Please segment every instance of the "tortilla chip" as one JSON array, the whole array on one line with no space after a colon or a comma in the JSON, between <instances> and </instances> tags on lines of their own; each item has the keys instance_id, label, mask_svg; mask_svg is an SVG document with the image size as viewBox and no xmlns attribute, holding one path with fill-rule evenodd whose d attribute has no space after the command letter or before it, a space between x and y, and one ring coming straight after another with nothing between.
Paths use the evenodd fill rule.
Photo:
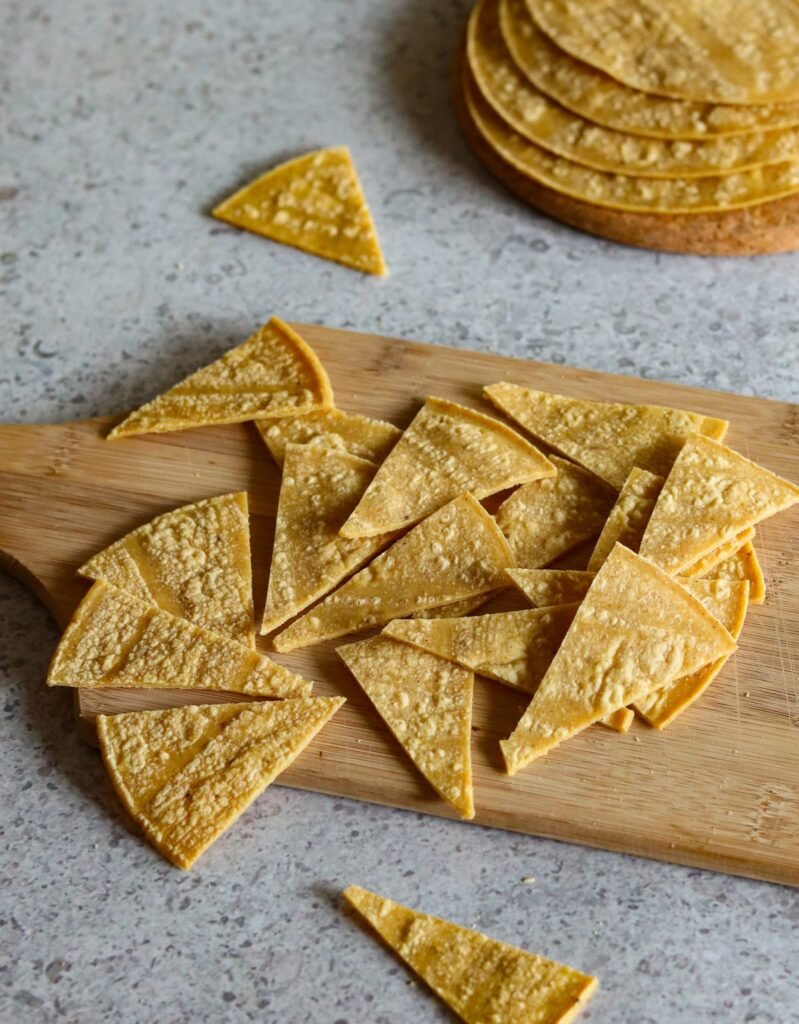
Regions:
<instances>
[{"instance_id":1,"label":"tortilla chip","mask_svg":"<svg viewBox=\"0 0 799 1024\"><path fill-rule=\"evenodd\" d=\"M582 468L557 457L550 459L557 469L557 476L527 484L517 489L500 507L496 514L497 523L507 538L518 565L524 568L536 568L546 565L584 541L595 537L601 530L615 499L615 492Z\"/></svg>"},{"instance_id":2,"label":"tortilla chip","mask_svg":"<svg viewBox=\"0 0 799 1024\"><path fill-rule=\"evenodd\" d=\"M568 630L577 608L575 604L545 609L533 609L459 618L449 618L430 621L393 620L385 628L383 633L459 664L481 675L529 693L534 693Z\"/></svg>"},{"instance_id":3,"label":"tortilla chip","mask_svg":"<svg viewBox=\"0 0 799 1024\"><path fill-rule=\"evenodd\" d=\"M753 539L755 532L753 527L738 534L730 540L719 545L711 550L696 562L684 570L680 575L684 578L704 577L718 565L734 554L746 543Z\"/></svg>"},{"instance_id":4,"label":"tortilla chip","mask_svg":"<svg viewBox=\"0 0 799 1024\"><path fill-rule=\"evenodd\" d=\"M638 552L643 535L660 491L664 483L664 478L635 467L631 471L610 513L587 566L588 571L598 571L617 542L634 552Z\"/></svg>"},{"instance_id":5,"label":"tortilla chip","mask_svg":"<svg viewBox=\"0 0 799 1024\"><path fill-rule=\"evenodd\" d=\"M175 509L134 530L96 555L78 570L81 575L94 580L103 580L200 627L232 638L250 647L255 646L247 493L240 492L207 499Z\"/></svg>"},{"instance_id":6,"label":"tortilla chip","mask_svg":"<svg viewBox=\"0 0 799 1024\"><path fill-rule=\"evenodd\" d=\"M762 571L755 550L750 542L746 542L738 551L710 569L703 578L737 581L747 581L749 585L749 604L761 604L765 596L765 584Z\"/></svg>"},{"instance_id":7,"label":"tortilla chip","mask_svg":"<svg viewBox=\"0 0 799 1024\"><path fill-rule=\"evenodd\" d=\"M388 273L372 218L349 149L343 146L310 152L275 167L225 200L212 211L214 217L259 235L366 273L384 276Z\"/></svg>"},{"instance_id":8,"label":"tortilla chip","mask_svg":"<svg viewBox=\"0 0 799 1024\"><path fill-rule=\"evenodd\" d=\"M504 570L514 564L512 553L493 519L471 495L463 495L419 524L333 593L273 639L276 650L283 652L385 623L392 619L480 594L489 594L505 585Z\"/></svg>"},{"instance_id":9,"label":"tortilla chip","mask_svg":"<svg viewBox=\"0 0 799 1024\"><path fill-rule=\"evenodd\" d=\"M403 432L389 423L331 408L299 416L274 420L256 420L255 424L277 465L282 468L288 443L316 444L345 451L360 458L376 463L381 463Z\"/></svg>"},{"instance_id":10,"label":"tortilla chip","mask_svg":"<svg viewBox=\"0 0 799 1024\"><path fill-rule=\"evenodd\" d=\"M466 491L479 499L515 485L555 475L556 469L537 449L506 425L473 410L442 399L429 398L385 460L342 532L345 537L373 536L415 524Z\"/></svg>"},{"instance_id":11,"label":"tortilla chip","mask_svg":"<svg viewBox=\"0 0 799 1024\"><path fill-rule=\"evenodd\" d=\"M727 422L698 414L664 407L587 401L530 389L507 383L499 383L484 388L484 393L495 405L539 440L596 475L619 491L633 468L638 467L663 476L667 474L687 438L697 432L721 439L726 432Z\"/></svg>"},{"instance_id":12,"label":"tortilla chip","mask_svg":"<svg viewBox=\"0 0 799 1024\"><path fill-rule=\"evenodd\" d=\"M337 648L339 654L407 754L440 796L454 807L464 819L474 818L474 809L470 751L473 679L471 672L444 659L383 635Z\"/></svg>"},{"instance_id":13,"label":"tortilla chip","mask_svg":"<svg viewBox=\"0 0 799 1024\"><path fill-rule=\"evenodd\" d=\"M408 617L413 620L422 620L461 617L468 615L485 604L496 596L496 592L489 592L431 608L425 609L413 613Z\"/></svg>"},{"instance_id":14,"label":"tortilla chip","mask_svg":"<svg viewBox=\"0 0 799 1024\"><path fill-rule=\"evenodd\" d=\"M177 866L188 870L201 854L225 831L266 787L294 760L344 702L343 698L318 697L283 701L195 706L97 716L97 731L104 762L118 796L156 850Z\"/></svg>"},{"instance_id":15,"label":"tortilla chip","mask_svg":"<svg viewBox=\"0 0 799 1024\"><path fill-rule=\"evenodd\" d=\"M348 886L343 896L398 956L467 1024L566 1024L583 1008L597 986L597 979L555 962L438 918L417 912L357 886Z\"/></svg>"},{"instance_id":16,"label":"tortilla chip","mask_svg":"<svg viewBox=\"0 0 799 1024\"><path fill-rule=\"evenodd\" d=\"M534 607L539 608L572 603L582 601L594 580L596 573L579 570L533 569L507 569L506 575Z\"/></svg>"},{"instance_id":17,"label":"tortilla chip","mask_svg":"<svg viewBox=\"0 0 799 1024\"><path fill-rule=\"evenodd\" d=\"M684 445L665 484L651 517L641 545L641 554L671 575L680 574L721 544L731 540L760 521L799 501L799 488L723 445L706 437L694 435Z\"/></svg>"},{"instance_id":18,"label":"tortilla chip","mask_svg":"<svg viewBox=\"0 0 799 1024\"><path fill-rule=\"evenodd\" d=\"M394 538L393 534L359 540L351 540L340 536L340 530L374 475L376 468L373 464L341 450L308 445L289 444L287 448L278 506L270 574L261 634L269 633L298 614L368 562Z\"/></svg>"},{"instance_id":19,"label":"tortilla chip","mask_svg":"<svg viewBox=\"0 0 799 1024\"><path fill-rule=\"evenodd\" d=\"M736 643L720 623L684 587L644 559L618 544L600 569L542 683L510 739L500 742L510 775L597 720L638 701L651 692L734 651Z\"/></svg>"},{"instance_id":20,"label":"tortilla chip","mask_svg":"<svg viewBox=\"0 0 799 1024\"><path fill-rule=\"evenodd\" d=\"M262 655L227 637L210 632L160 609L102 581L96 581L78 608L63 635L50 665L47 682L51 686L86 687L123 687L207 689L276 697L307 696L313 684Z\"/></svg>"},{"instance_id":21,"label":"tortilla chip","mask_svg":"<svg viewBox=\"0 0 799 1024\"><path fill-rule=\"evenodd\" d=\"M293 416L333 406L333 394L326 372L312 350L300 336L275 316L246 341L133 412L107 435L109 439L146 433L176 431L209 425L235 423L267 417Z\"/></svg>"}]
</instances>

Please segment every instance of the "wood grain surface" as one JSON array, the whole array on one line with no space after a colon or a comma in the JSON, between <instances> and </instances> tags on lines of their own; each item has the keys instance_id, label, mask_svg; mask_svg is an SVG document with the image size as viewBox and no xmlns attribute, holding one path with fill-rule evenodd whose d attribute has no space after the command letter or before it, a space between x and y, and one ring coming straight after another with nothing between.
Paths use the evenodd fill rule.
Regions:
<instances>
[{"instance_id":1,"label":"wood grain surface","mask_svg":"<svg viewBox=\"0 0 799 1024\"><path fill-rule=\"evenodd\" d=\"M799 569L797 553L798 508L762 525L756 541L769 588L765 604L750 610L738 652L699 703L662 734L637 721L625 736L596 725L511 779L503 774L497 741L511 731L525 704L523 697L499 685L478 680L475 697L473 743L477 823L799 885ZM87 588L74 571L88 557L135 526L183 503L238 489L248 490L252 515L256 616L262 608L279 485L278 473L251 424L104 441L111 419L50 425L0 425L0 565L29 585L63 625ZM799 406L312 326L298 326L327 366L340 407L406 424L427 394L441 395L486 410L480 387L503 379L586 398L676 405L732 420L728 443L787 478L799 481ZM416 773L328 643L276 659L317 681L316 693L345 695L347 703L304 755L280 779L287 785L446 816L450 813ZM79 719L89 735L94 713L235 698L224 693L109 689L78 692Z\"/></svg>"}]
</instances>

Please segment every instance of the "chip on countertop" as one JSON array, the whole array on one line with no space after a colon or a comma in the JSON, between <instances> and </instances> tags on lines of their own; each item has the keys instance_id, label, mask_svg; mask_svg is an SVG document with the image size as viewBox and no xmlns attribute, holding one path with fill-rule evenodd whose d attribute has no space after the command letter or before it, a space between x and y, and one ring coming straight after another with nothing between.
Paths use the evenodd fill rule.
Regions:
<instances>
[{"instance_id":1,"label":"chip on countertop","mask_svg":"<svg viewBox=\"0 0 799 1024\"><path fill-rule=\"evenodd\" d=\"M765 583L761 567L755 550L751 542L747 542L735 553L711 568L702 578L712 579L745 580L749 583L749 604L761 604L765 596Z\"/></svg>"},{"instance_id":2,"label":"chip on countertop","mask_svg":"<svg viewBox=\"0 0 799 1024\"><path fill-rule=\"evenodd\" d=\"M368 205L349 148L340 146L307 153L273 168L226 199L213 210L213 217L262 236L363 272L383 276L388 272Z\"/></svg>"},{"instance_id":3,"label":"chip on countertop","mask_svg":"<svg viewBox=\"0 0 799 1024\"><path fill-rule=\"evenodd\" d=\"M172 510L135 529L93 557L79 569L79 574L94 580L101 579L173 614L189 620L202 628L231 637L240 643L255 647L247 493L240 492L206 499Z\"/></svg>"},{"instance_id":4,"label":"chip on countertop","mask_svg":"<svg viewBox=\"0 0 799 1024\"><path fill-rule=\"evenodd\" d=\"M507 425L474 410L440 398L428 398L380 467L374 479L341 532L348 537L372 536L413 525L467 491L480 499L515 485L555 475L556 469L535 447Z\"/></svg>"},{"instance_id":5,"label":"chip on countertop","mask_svg":"<svg viewBox=\"0 0 799 1024\"><path fill-rule=\"evenodd\" d=\"M281 701L194 706L97 716L97 734L104 761L118 795L151 844L176 866L188 870L197 859L302 751L345 700L319 697Z\"/></svg>"},{"instance_id":6,"label":"chip on countertop","mask_svg":"<svg viewBox=\"0 0 799 1024\"><path fill-rule=\"evenodd\" d=\"M341 449L359 457L375 463L381 463L403 432L392 424L364 416L344 412L336 407L302 415L274 420L255 421L256 426L276 463L282 468L287 445L291 443L304 444L314 444Z\"/></svg>"},{"instance_id":7,"label":"chip on countertop","mask_svg":"<svg viewBox=\"0 0 799 1024\"><path fill-rule=\"evenodd\" d=\"M665 481L663 477L635 467L630 472L607 519L587 566L588 571L597 571L604 562L617 542L634 552L638 552L643 535L660 491Z\"/></svg>"},{"instance_id":8,"label":"chip on countertop","mask_svg":"<svg viewBox=\"0 0 799 1024\"><path fill-rule=\"evenodd\" d=\"M505 569L514 565L512 553L494 520L472 496L467 494L460 497L421 522L358 573L273 639L275 649L282 652L385 623L392 619L480 594L490 593L506 585Z\"/></svg>"},{"instance_id":9,"label":"chip on countertop","mask_svg":"<svg viewBox=\"0 0 799 1024\"><path fill-rule=\"evenodd\" d=\"M471 671L435 655L381 634L366 640L336 648L339 654L407 754L441 797L452 805L464 819L474 818L474 810L470 746L473 687L474 677Z\"/></svg>"},{"instance_id":10,"label":"chip on countertop","mask_svg":"<svg viewBox=\"0 0 799 1024\"><path fill-rule=\"evenodd\" d=\"M217 690L276 697L306 696L313 684L253 650L229 638L198 627L103 581L96 581L77 608L58 645L48 672L47 685L90 688L105 687L184 688Z\"/></svg>"},{"instance_id":11,"label":"chip on countertop","mask_svg":"<svg viewBox=\"0 0 799 1024\"><path fill-rule=\"evenodd\" d=\"M343 893L344 897L396 954L467 1024L566 1024L583 1008L597 986L597 979L566 966L442 919L415 911L352 884Z\"/></svg>"},{"instance_id":12,"label":"chip on countertop","mask_svg":"<svg viewBox=\"0 0 799 1024\"><path fill-rule=\"evenodd\" d=\"M619 491L633 468L638 467L660 475L667 474L687 438L697 432L721 439L726 431L727 421L709 418L700 414L665 407L588 401L535 390L508 383L498 383L484 388L485 395L501 410L539 440L590 471Z\"/></svg>"},{"instance_id":13,"label":"chip on countertop","mask_svg":"<svg viewBox=\"0 0 799 1024\"><path fill-rule=\"evenodd\" d=\"M583 570L535 569L507 569L506 575L534 607L538 608L577 602L582 600L590 587L595 577L595 573Z\"/></svg>"},{"instance_id":14,"label":"chip on countertop","mask_svg":"<svg viewBox=\"0 0 799 1024\"><path fill-rule=\"evenodd\" d=\"M684 445L665 484L651 517L640 548L641 554L672 575L680 574L721 544L728 542L759 522L799 501L799 488L720 443L694 434Z\"/></svg>"},{"instance_id":15,"label":"chip on countertop","mask_svg":"<svg viewBox=\"0 0 799 1024\"><path fill-rule=\"evenodd\" d=\"M728 632L685 587L645 560L618 544L600 569L542 683L510 738L500 743L510 775L596 721L647 696L651 692L734 651L735 642Z\"/></svg>"},{"instance_id":16,"label":"chip on countertop","mask_svg":"<svg viewBox=\"0 0 799 1024\"><path fill-rule=\"evenodd\" d=\"M333 394L326 371L308 344L293 329L274 317L244 343L230 350L217 360L199 369L179 383L133 412L109 433L108 439L148 433L175 431L216 424L229 424L270 417L293 416L333 406Z\"/></svg>"}]
</instances>

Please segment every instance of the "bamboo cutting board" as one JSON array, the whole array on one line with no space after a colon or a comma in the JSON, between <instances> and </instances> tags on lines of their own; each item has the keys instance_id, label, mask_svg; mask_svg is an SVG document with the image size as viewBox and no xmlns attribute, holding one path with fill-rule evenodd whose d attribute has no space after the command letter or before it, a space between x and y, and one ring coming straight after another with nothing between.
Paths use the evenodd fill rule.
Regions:
<instances>
[{"instance_id":1,"label":"bamboo cutting board","mask_svg":"<svg viewBox=\"0 0 799 1024\"><path fill-rule=\"evenodd\" d=\"M623 736L596 725L512 779L502 773L497 740L510 732L525 706L524 698L497 684L476 681L473 746L478 823L798 885L799 881L799 508L762 525L756 542L769 588L765 605L750 610L738 652L699 703L662 734L638 722ZM63 626L88 586L74 572L88 557L134 527L180 504L239 489L249 491L252 520L256 613L262 608L279 484L278 473L251 424L104 442L111 419L50 425L0 425L0 565L31 586ZM728 443L789 479L799 480L799 406L318 327L298 326L327 366L340 407L406 424L424 397L433 393L482 408L481 386L501 379L591 399L676 405L732 420ZM276 659L317 681L316 693L346 695L347 703L304 755L280 779L287 785L441 815L450 813L416 773L328 644ZM88 733L95 713L234 698L207 692L124 690L83 690L77 695L78 717Z\"/></svg>"}]
</instances>

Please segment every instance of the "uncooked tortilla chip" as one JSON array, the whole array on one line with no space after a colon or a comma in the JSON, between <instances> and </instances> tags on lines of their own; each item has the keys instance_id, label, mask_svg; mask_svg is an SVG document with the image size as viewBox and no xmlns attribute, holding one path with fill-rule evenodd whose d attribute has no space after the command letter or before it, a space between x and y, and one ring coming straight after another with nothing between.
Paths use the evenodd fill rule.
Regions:
<instances>
[{"instance_id":1,"label":"uncooked tortilla chip","mask_svg":"<svg viewBox=\"0 0 799 1024\"><path fill-rule=\"evenodd\" d=\"M511 737L500 743L510 775L592 723L668 684L674 679L702 667L735 650L735 642L721 624L684 587L647 561L618 544L600 569L542 683Z\"/></svg>"},{"instance_id":2,"label":"uncooked tortilla chip","mask_svg":"<svg viewBox=\"0 0 799 1024\"><path fill-rule=\"evenodd\" d=\"M698 414L664 407L587 401L530 389L507 383L498 383L484 389L486 396L499 408L542 442L587 469L619 491L633 468L638 467L663 476L667 474L687 438L697 432L719 439L726 433L727 422Z\"/></svg>"},{"instance_id":3,"label":"uncooked tortilla chip","mask_svg":"<svg viewBox=\"0 0 799 1024\"><path fill-rule=\"evenodd\" d=\"M515 485L555 475L556 469L535 447L506 425L473 410L439 398L429 398L385 460L342 532L347 537L373 536L414 524L467 491L479 499Z\"/></svg>"},{"instance_id":4,"label":"uncooked tortilla chip","mask_svg":"<svg viewBox=\"0 0 799 1024\"><path fill-rule=\"evenodd\" d=\"M186 870L225 831L266 787L296 758L345 700L319 697L284 701L195 706L97 716L97 733L104 761L116 792L149 841L166 859Z\"/></svg>"},{"instance_id":5,"label":"uncooked tortilla chip","mask_svg":"<svg viewBox=\"0 0 799 1024\"><path fill-rule=\"evenodd\" d=\"M512 553L493 519L471 495L463 495L419 524L338 589L276 636L273 641L276 651L286 651L387 622L391 619L499 589L506 583L504 570L514 564Z\"/></svg>"},{"instance_id":6,"label":"uncooked tortilla chip","mask_svg":"<svg viewBox=\"0 0 799 1024\"><path fill-rule=\"evenodd\" d=\"M684 569L680 575L688 578L703 577L736 552L746 543L750 542L754 536L755 532L753 527L738 534L730 540L724 542L711 550L696 562Z\"/></svg>"},{"instance_id":7,"label":"uncooked tortilla chip","mask_svg":"<svg viewBox=\"0 0 799 1024\"><path fill-rule=\"evenodd\" d=\"M496 514L497 523L507 538L519 567L538 568L546 565L584 541L595 537L600 533L616 496L614 491L583 468L553 456L550 461L557 467L557 476L527 484L517 489L500 507Z\"/></svg>"},{"instance_id":8,"label":"uncooked tortilla chip","mask_svg":"<svg viewBox=\"0 0 799 1024\"><path fill-rule=\"evenodd\" d=\"M333 406L333 394L326 372L312 350L298 334L277 318L273 318L249 339L133 412L107 435L109 439L146 433L176 431L215 424L228 424L268 417L293 416Z\"/></svg>"},{"instance_id":9,"label":"uncooked tortilla chip","mask_svg":"<svg viewBox=\"0 0 799 1024\"><path fill-rule=\"evenodd\" d=\"M363 459L376 463L381 463L403 432L390 423L332 408L294 417L260 421L255 424L276 463L282 468L287 445L291 443L304 444L317 444L346 451Z\"/></svg>"},{"instance_id":10,"label":"uncooked tortilla chip","mask_svg":"<svg viewBox=\"0 0 799 1024\"><path fill-rule=\"evenodd\" d=\"M474 809L470 751L473 680L472 672L439 657L383 635L336 649L400 744L440 796L454 807L464 819L474 818Z\"/></svg>"},{"instance_id":11,"label":"uncooked tortilla chip","mask_svg":"<svg viewBox=\"0 0 799 1024\"><path fill-rule=\"evenodd\" d=\"M349 149L342 146L310 152L271 169L224 201L213 210L213 216L228 223L276 241L363 272L382 276L388 273L372 218Z\"/></svg>"},{"instance_id":12,"label":"uncooked tortilla chip","mask_svg":"<svg viewBox=\"0 0 799 1024\"><path fill-rule=\"evenodd\" d=\"M343 894L352 907L367 921L381 938L466 1024L566 1024L584 1007L597 985L597 979L555 962L438 918L417 912L357 886L349 886Z\"/></svg>"},{"instance_id":13,"label":"uncooked tortilla chip","mask_svg":"<svg viewBox=\"0 0 799 1024\"><path fill-rule=\"evenodd\" d=\"M339 532L374 475L376 466L343 450L291 443L287 447L276 520L275 535L265 608L261 630L262 634L269 633L296 615L366 563L393 539L393 535L355 540L342 537Z\"/></svg>"},{"instance_id":14,"label":"uncooked tortilla chip","mask_svg":"<svg viewBox=\"0 0 799 1024\"><path fill-rule=\"evenodd\" d=\"M532 569L508 569L507 576L534 607L538 608L577 602L582 600L590 587L595 577L595 573L580 570Z\"/></svg>"},{"instance_id":15,"label":"uncooked tortilla chip","mask_svg":"<svg viewBox=\"0 0 799 1024\"><path fill-rule=\"evenodd\" d=\"M709 570L703 578L737 581L747 581L749 585L749 604L759 604L763 602L765 595L765 584L762 571L754 548L751 542L747 542L735 553Z\"/></svg>"},{"instance_id":16,"label":"uncooked tortilla chip","mask_svg":"<svg viewBox=\"0 0 799 1024\"><path fill-rule=\"evenodd\" d=\"M641 554L673 576L681 573L718 546L734 538L760 521L799 501L799 488L716 441L694 434L684 445L665 484L651 517L640 548Z\"/></svg>"},{"instance_id":17,"label":"uncooked tortilla chip","mask_svg":"<svg viewBox=\"0 0 799 1024\"><path fill-rule=\"evenodd\" d=\"M637 553L645 530L656 501L664 482L664 478L637 468L632 469L609 515L587 565L587 570L595 572L600 568L617 542L622 544L630 550Z\"/></svg>"},{"instance_id":18,"label":"uncooked tortilla chip","mask_svg":"<svg viewBox=\"0 0 799 1024\"><path fill-rule=\"evenodd\" d=\"M80 574L94 580L101 579L163 609L208 630L228 636L247 646L254 647L255 638L253 610L247 493L241 492L207 499L175 509L134 530L96 555L80 568Z\"/></svg>"},{"instance_id":19,"label":"uncooked tortilla chip","mask_svg":"<svg viewBox=\"0 0 799 1024\"><path fill-rule=\"evenodd\" d=\"M80 604L62 637L50 666L47 682L50 686L86 687L125 687L209 689L275 697L305 696L311 691L311 683L260 654L229 638L205 630L139 599L102 581L97 581Z\"/></svg>"}]
</instances>

